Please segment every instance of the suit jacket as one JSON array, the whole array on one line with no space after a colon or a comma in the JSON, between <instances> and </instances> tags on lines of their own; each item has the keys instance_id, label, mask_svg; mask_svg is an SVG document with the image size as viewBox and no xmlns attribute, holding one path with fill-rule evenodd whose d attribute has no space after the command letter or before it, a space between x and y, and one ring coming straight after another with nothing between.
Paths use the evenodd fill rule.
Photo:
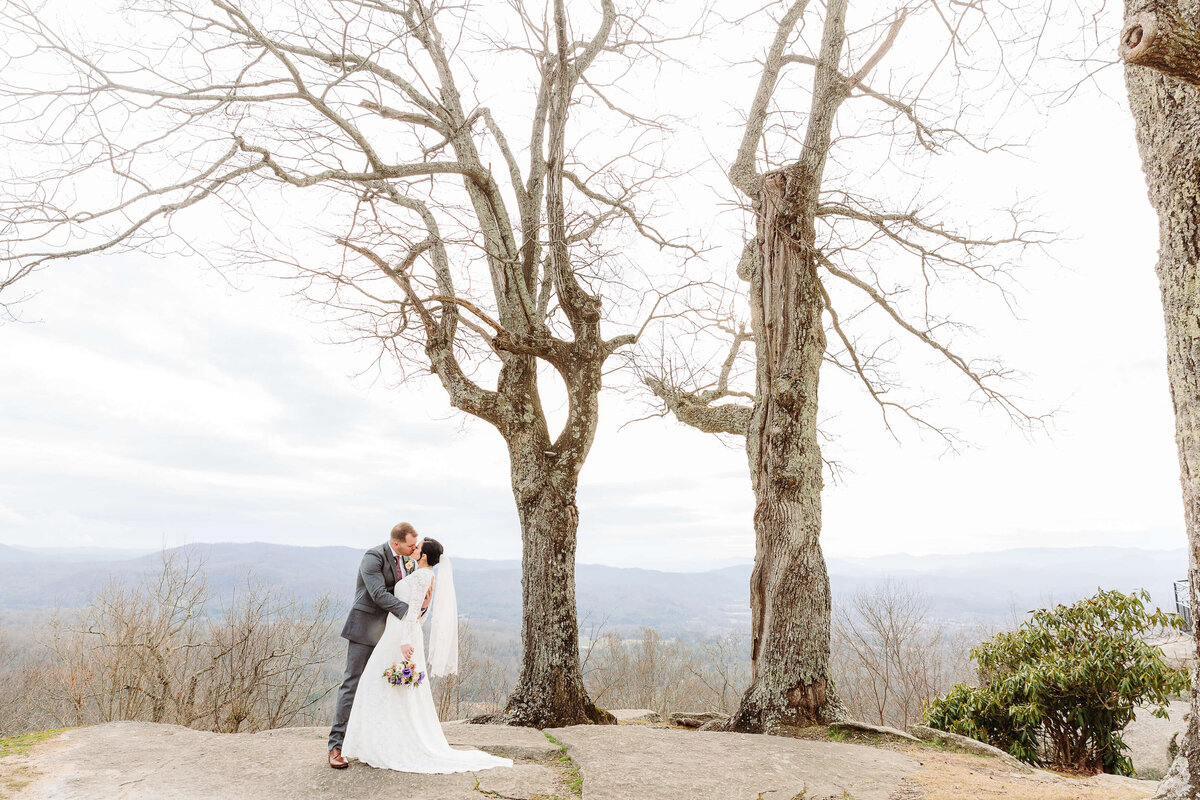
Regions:
<instances>
[{"instance_id":1,"label":"suit jacket","mask_svg":"<svg viewBox=\"0 0 1200 800\"><path fill-rule=\"evenodd\" d=\"M403 617L408 609L408 604L394 597L394 588L397 581L394 554L388 542L367 551L362 558L357 576L355 599L341 633L342 637L354 642L370 646L375 646L383 635L388 613ZM403 555L401 559L405 575L409 575L416 569L416 561Z\"/></svg>"}]
</instances>

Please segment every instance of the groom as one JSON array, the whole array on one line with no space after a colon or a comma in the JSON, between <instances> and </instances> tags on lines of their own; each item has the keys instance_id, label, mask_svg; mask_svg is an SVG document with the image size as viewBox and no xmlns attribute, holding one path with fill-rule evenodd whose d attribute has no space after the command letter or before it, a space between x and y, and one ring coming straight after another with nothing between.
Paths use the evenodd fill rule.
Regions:
<instances>
[{"instance_id":1,"label":"groom","mask_svg":"<svg viewBox=\"0 0 1200 800\"><path fill-rule=\"evenodd\" d=\"M362 672L372 651L384 633L388 612L402 618L409 607L394 596L394 585L415 570L417 564L411 557L417 547L417 533L411 524L402 521L392 529L388 542L371 549L364 554L358 572L355 599L340 636L349 641L344 677L338 695L333 722L328 741L330 767L337 769L347 768L349 762L340 754L352 705ZM404 659L412 658L412 646L404 645Z\"/></svg>"}]
</instances>

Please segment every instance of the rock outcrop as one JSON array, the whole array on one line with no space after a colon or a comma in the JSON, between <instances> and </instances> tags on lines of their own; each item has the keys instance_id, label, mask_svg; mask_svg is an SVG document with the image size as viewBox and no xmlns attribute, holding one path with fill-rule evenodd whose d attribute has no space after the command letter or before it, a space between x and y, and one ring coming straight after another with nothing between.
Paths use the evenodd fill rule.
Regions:
<instances>
[{"instance_id":1,"label":"rock outcrop","mask_svg":"<svg viewBox=\"0 0 1200 800\"><path fill-rule=\"evenodd\" d=\"M1155 784L1110 776L1069 778L1038 770L1019 772L999 759L944 751L893 737L879 746L826 740L817 728L809 739L687 730L644 721L614 726L581 726L541 730L447 722L443 727L451 744L476 747L515 759L515 767L454 775L417 775L379 770L354 762L347 770L332 770L326 765L324 728L295 728L252 734L215 734L174 726L124 722L66 731L0 760L0 794L7 800L158 800L162 798L265 800L367 800L482 800L486 798L584 800L745 800L804 797L813 800L958 800L987 797L1028 800L1142 800L1153 793Z\"/></svg>"},{"instance_id":2,"label":"rock outcrop","mask_svg":"<svg viewBox=\"0 0 1200 800\"><path fill-rule=\"evenodd\" d=\"M913 725L908 728L910 733L919 739L927 742L948 744L966 752L994 758L1007 764L1015 770L1027 773L1033 772L1032 768L1005 751L984 742L954 733L939 730L920 725Z\"/></svg>"}]
</instances>

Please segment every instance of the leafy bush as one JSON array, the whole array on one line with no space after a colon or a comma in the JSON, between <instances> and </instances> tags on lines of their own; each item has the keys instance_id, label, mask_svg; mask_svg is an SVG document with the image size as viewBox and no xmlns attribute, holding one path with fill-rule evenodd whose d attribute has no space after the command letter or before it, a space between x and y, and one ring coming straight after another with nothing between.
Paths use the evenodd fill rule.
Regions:
<instances>
[{"instance_id":1,"label":"leafy bush","mask_svg":"<svg viewBox=\"0 0 1200 800\"><path fill-rule=\"evenodd\" d=\"M947 695L932 702L926 709L926 725L991 743L1026 762L1090 773L1101 771L1132 775L1132 766L1125 754L1121 732L1132 719L1135 706L1152 705L1155 716L1166 717L1168 699L1189 687L1189 674L1166 665L1159 649L1145 642L1145 636L1158 628L1183 628L1181 618L1158 610L1147 611L1148 592L1126 594L1101 590L1094 596L1068 606L1036 610L1016 631L1002 633L972 649L971 656L977 663L982 686L956 685Z\"/></svg>"}]
</instances>

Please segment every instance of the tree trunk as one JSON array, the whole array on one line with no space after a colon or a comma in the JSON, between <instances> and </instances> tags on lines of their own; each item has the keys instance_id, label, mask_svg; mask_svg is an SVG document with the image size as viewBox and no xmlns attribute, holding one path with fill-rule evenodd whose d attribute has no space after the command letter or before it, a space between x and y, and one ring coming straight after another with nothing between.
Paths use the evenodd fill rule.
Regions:
<instances>
[{"instance_id":1,"label":"tree trunk","mask_svg":"<svg viewBox=\"0 0 1200 800\"><path fill-rule=\"evenodd\" d=\"M1176 433L1189 553L1190 598L1193 610L1200 608L1200 90L1148 68L1130 65L1126 69L1126 81L1149 195L1160 222L1160 247L1157 268L1166 329L1168 374L1175 415ZM1158 798L1200 798L1200 699L1193 685L1192 708L1187 731L1173 773L1178 780L1164 781ZM1176 14L1200 19L1200 2L1190 0L1174 3ZM1146 7L1145 2L1127 2L1127 18L1132 18ZM1192 657L1200 658L1200 637ZM1194 635L1200 634L1200 626L1194 626Z\"/></svg>"},{"instance_id":2,"label":"tree trunk","mask_svg":"<svg viewBox=\"0 0 1200 800\"><path fill-rule=\"evenodd\" d=\"M576 501L577 476L562 467L554 468L550 455L539 451L534 437L516 437L510 446L512 484L521 523L523 548L522 565L522 665L517 687L509 699L504 722L541 728L593 723L615 725L616 718L592 704L584 687L579 651L575 588L575 557L579 516Z\"/></svg>"},{"instance_id":3,"label":"tree trunk","mask_svg":"<svg viewBox=\"0 0 1200 800\"><path fill-rule=\"evenodd\" d=\"M827 569L820 546L823 467L817 434L818 384L825 348L823 291L818 273L815 218L834 118L849 89L838 70L845 38L846 0L827 2L820 55L814 75L813 96L802 152L796 164L762 177L756 204L759 257L751 266L752 325L756 336L756 400L747 435L747 450L755 498L756 559L751 579L752 682L728 728L748 732L771 732L781 725L808 726L845 716L829 676L831 600Z\"/></svg>"},{"instance_id":4,"label":"tree trunk","mask_svg":"<svg viewBox=\"0 0 1200 800\"><path fill-rule=\"evenodd\" d=\"M807 223L793 213L801 186L812 181L799 168L765 176L758 218L760 257L751 272L752 322L758 338L757 399L746 440L755 497L756 558L751 580L752 682L728 728L748 732L770 732L780 725L807 726L827 720L839 706L829 678L831 599L827 571L820 545L822 468L817 432L818 381L826 342L822 321L823 303L817 277L811 218Z\"/></svg>"},{"instance_id":5,"label":"tree trunk","mask_svg":"<svg viewBox=\"0 0 1200 800\"><path fill-rule=\"evenodd\" d=\"M507 723L541 728L590 723L615 723L615 717L595 707L587 695L582 678L575 593L575 561L578 520L576 493L579 473L594 440L604 364L610 353L600 335L601 301L580 284L570 261L564 194L565 131L573 88L612 28L616 13L611 0L601 0L604 20L594 42L577 55L570 39L564 0L554 0L556 55L548 88L546 184L547 269L559 305L575 334L572 342L555 341L541 318L532 328L517 320L535 352L558 370L568 391L568 413L565 428L552 442L537 388L537 360L526 356L507 355L500 376L501 393L507 401L500 427L509 448L512 485L522 528L523 571L522 669L503 716ZM528 295L537 296L533 270L523 271ZM521 345L514 338L507 345Z\"/></svg>"},{"instance_id":6,"label":"tree trunk","mask_svg":"<svg viewBox=\"0 0 1200 800\"><path fill-rule=\"evenodd\" d=\"M598 418L601 360L589 360L587 351L575 370L563 376L568 388L570 410L566 427L557 441L551 441L537 386L537 360L529 356L508 355L499 379L504 402L499 426L509 450L511 483L522 532L522 664L518 682L502 714L477 720L542 728L591 723L615 724L616 718L592 704L584 687L579 649L575 586L575 559L579 516L576 501L578 477L592 441Z\"/></svg>"}]
</instances>

